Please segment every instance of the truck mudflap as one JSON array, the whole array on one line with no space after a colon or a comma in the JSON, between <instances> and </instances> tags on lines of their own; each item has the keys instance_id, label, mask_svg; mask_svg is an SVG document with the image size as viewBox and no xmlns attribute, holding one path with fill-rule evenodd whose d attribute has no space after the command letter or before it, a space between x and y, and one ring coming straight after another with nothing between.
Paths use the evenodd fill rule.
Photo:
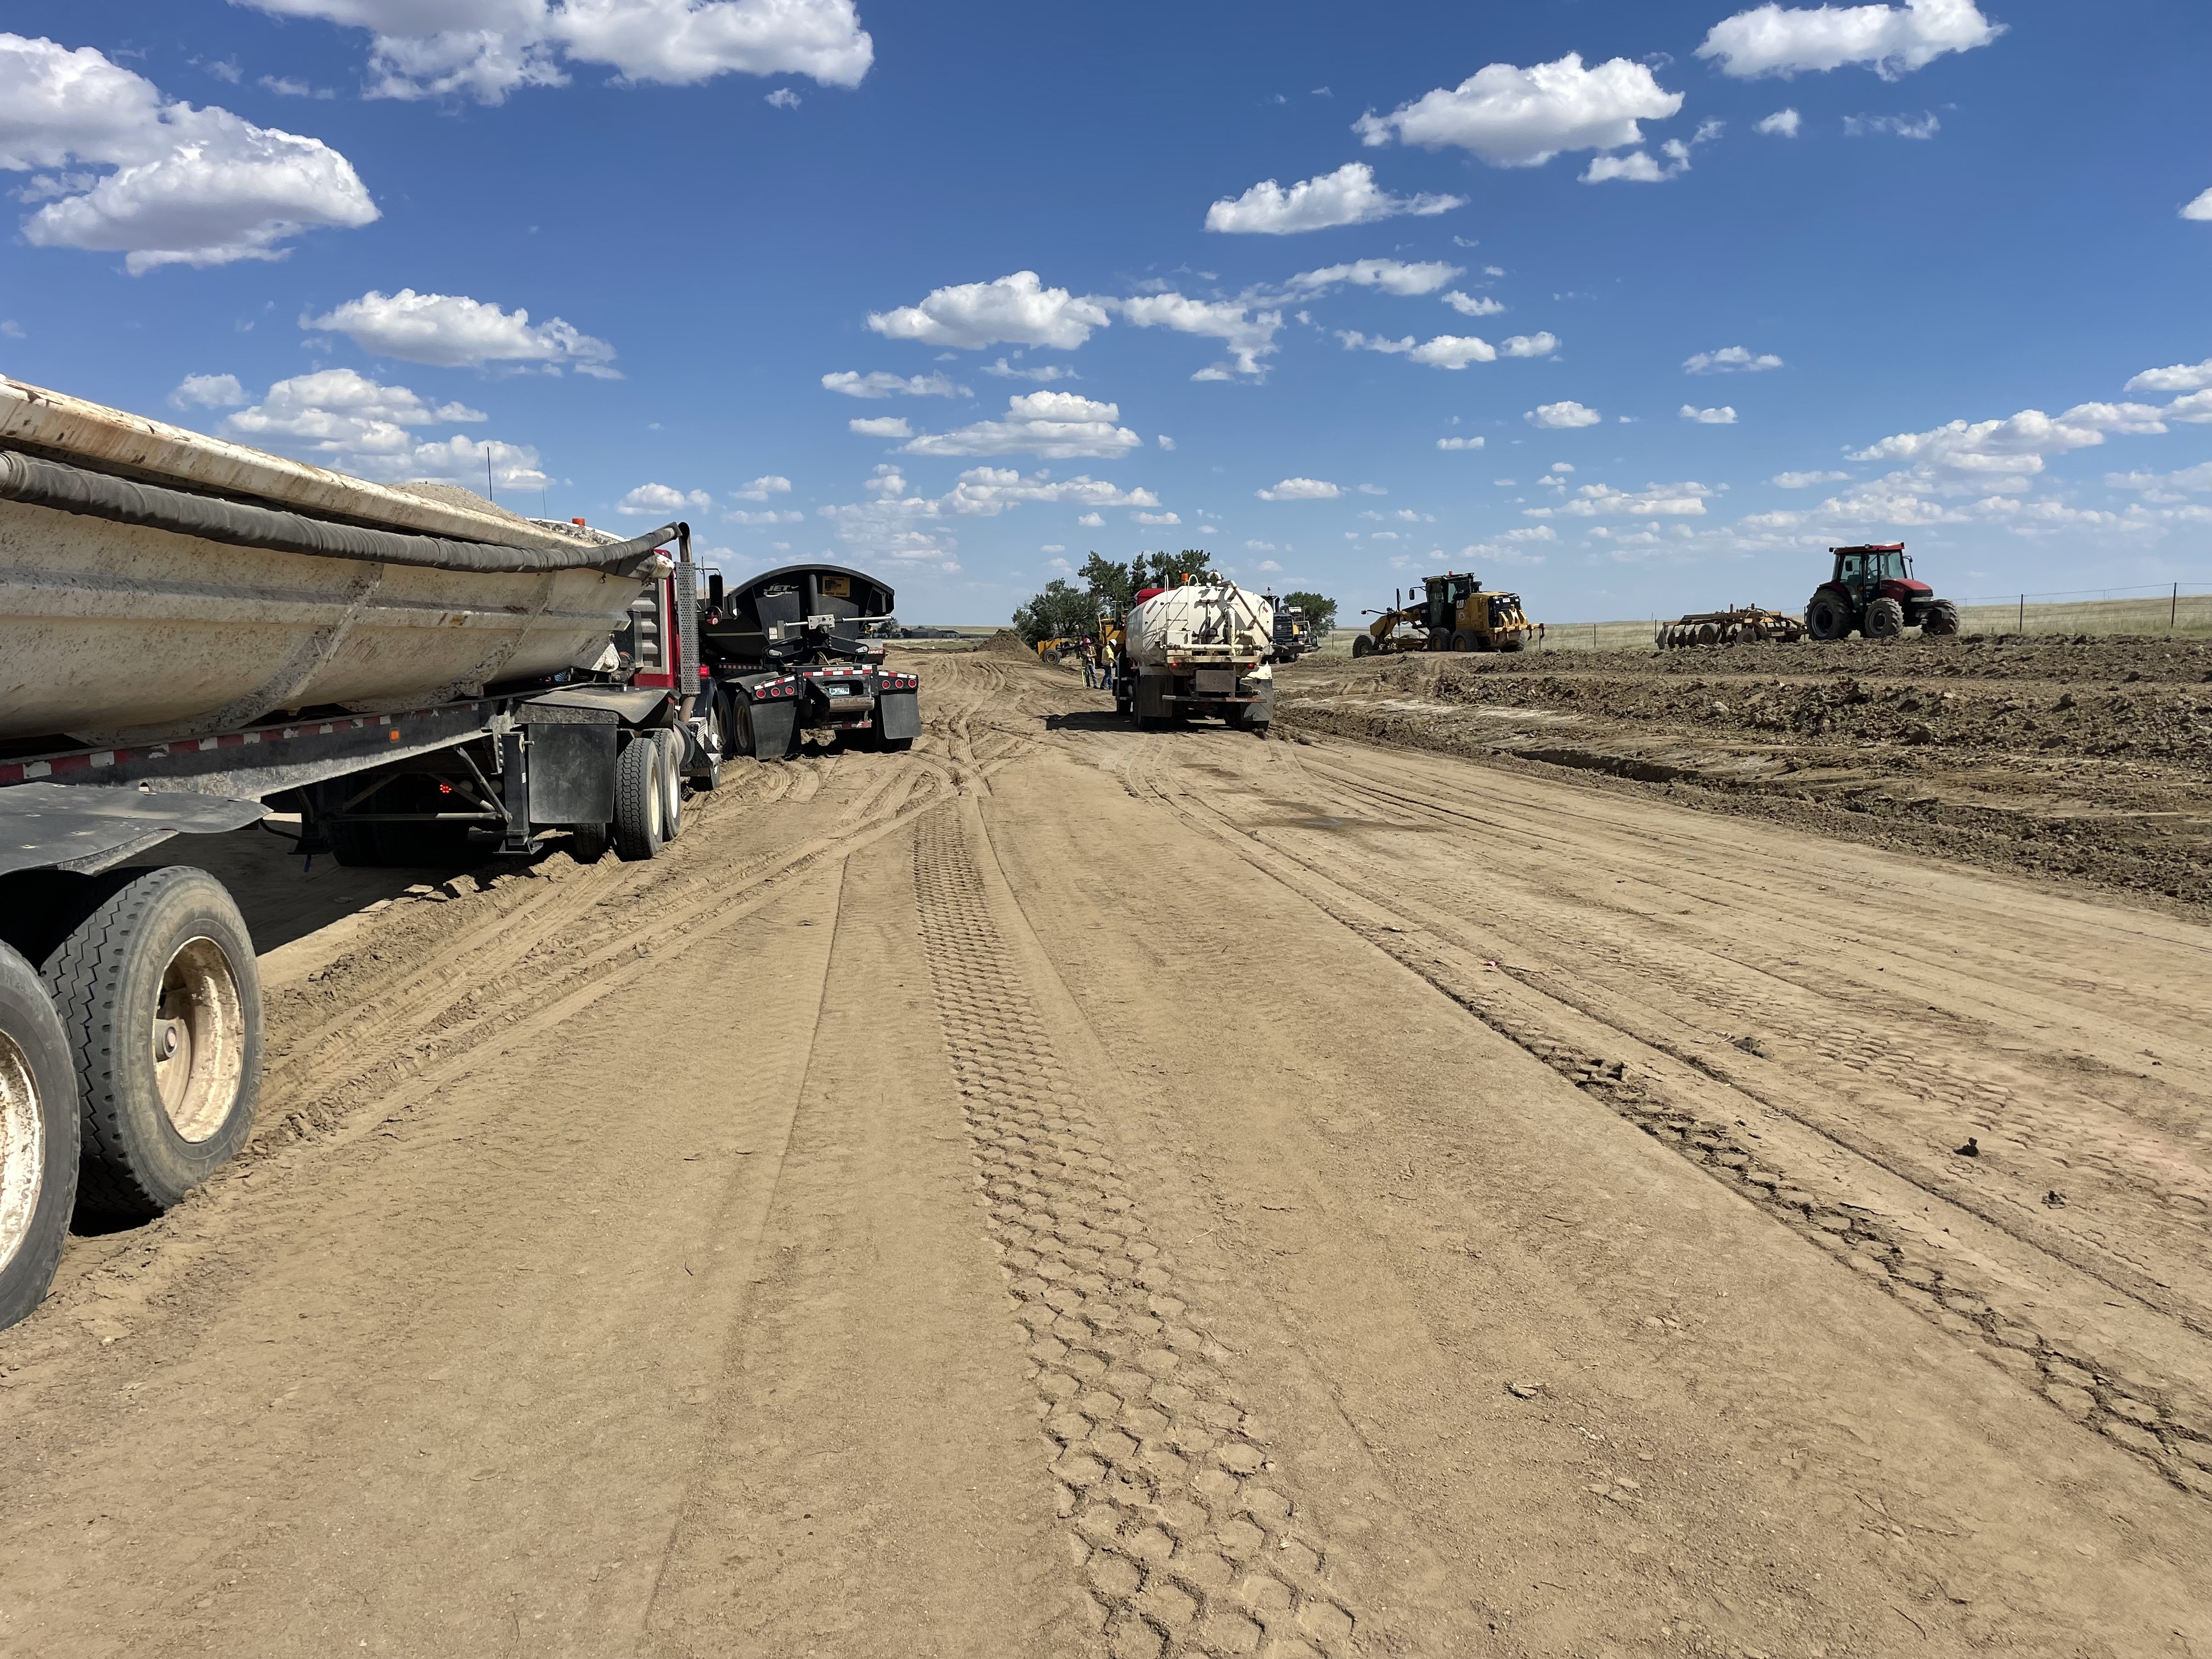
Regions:
<instances>
[{"instance_id":1,"label":"truck mudflap","mask_svg":"<svg viewBox=\"0 0 2212 1659\"><path fill-rule=\"evenodd\" d=\"M878 718L884 738L894 742L919 738L922 730L917 689L884 690L878 698ZM902 677L910 682L914 677Z\"/></svg>"}]
</instances>

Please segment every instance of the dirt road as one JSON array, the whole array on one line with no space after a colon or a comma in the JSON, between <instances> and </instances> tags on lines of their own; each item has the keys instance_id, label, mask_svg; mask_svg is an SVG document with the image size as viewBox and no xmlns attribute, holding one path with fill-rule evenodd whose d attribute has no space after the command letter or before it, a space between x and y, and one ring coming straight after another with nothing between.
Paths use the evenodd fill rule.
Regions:
<instances>
[{"instance_id":1,"label":"dirt road","mask_svg":"<svg viewBox=\"0 0 2212 1659\"><path fill-rule=\"evenodd\" d=\"M319 931L269 866L274 1061L256 1155L157 1225L73 1243L56 1296L0 1347L0 1653L29 1655L2212 1655L2211 930L2195 920L1540 773L1335 739L1266 742L1210 726L1139 738L1066 676L988 653L925 661L929 734L911 757L825 756L735 772L652 872L610 860L408 895Z\"/></svg>"}]
</instances>

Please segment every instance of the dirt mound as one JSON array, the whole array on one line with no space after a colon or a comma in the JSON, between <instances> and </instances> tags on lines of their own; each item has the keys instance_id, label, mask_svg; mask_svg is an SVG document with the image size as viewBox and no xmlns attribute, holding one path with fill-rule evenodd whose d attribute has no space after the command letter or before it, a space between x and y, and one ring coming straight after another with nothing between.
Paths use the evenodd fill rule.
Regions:
<instances>
[{"instance_id":1,"label":"dirt mound","mask_svg":"<svg viewBox=\"0 0 2212 1659\"><path fill-rule=\"evenodd\" d=\"M1401 657L1303 665L1285 676L1279 726L1572 769L1670 792L1717 809L1784 817L1830 833L2045 875L2058 875L2205 905L2212 893L2212 647L2141 638L1748 646L1515 658Z\"/></svg>"},{"instance_id":2,"label":"dirt mound","mask_svg":"<svg viewBox=\"0 0 2212 1659\"><path fill-rule=\"evenodd\" d=\"M1034 651L1014 629L1001 628L986 639L978 648L984 653L1005 656L1035 658Z\"/></svg>"}]
</instances>

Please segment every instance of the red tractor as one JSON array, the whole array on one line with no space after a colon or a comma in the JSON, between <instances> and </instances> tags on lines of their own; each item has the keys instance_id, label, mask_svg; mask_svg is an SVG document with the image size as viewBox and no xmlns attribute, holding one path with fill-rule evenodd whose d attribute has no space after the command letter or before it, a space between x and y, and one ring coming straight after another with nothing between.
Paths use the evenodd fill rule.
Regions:
<instances>
[{"instance_id":1,"label":"red tractor","mask_svg":"<svg viewBox=\"0 0 2212 1659\"><path fill-rule=\"evenodd\" d=\"M1815 641L1843 640L1856 630L1869 640L1897 638L1909 626L1919 626L1924 637L1956 635L1960 627L1956 603L1936 598L1929 585L1913 578L1911 562L1901 543L1831 548L1835 559L1832 577L1813 592L1805 611L1806 629Z\"/></svg>"}]
</instances>

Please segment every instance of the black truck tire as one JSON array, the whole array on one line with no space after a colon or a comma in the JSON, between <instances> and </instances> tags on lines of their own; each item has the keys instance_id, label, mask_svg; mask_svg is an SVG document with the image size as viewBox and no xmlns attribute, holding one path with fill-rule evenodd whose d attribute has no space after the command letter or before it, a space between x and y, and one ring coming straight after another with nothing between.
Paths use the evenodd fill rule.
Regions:
<instances>
[{"instance_id":1,"label":"black truck tire","mask_svg":"<svg viewBox=\"0 0 2212 1659\"><path fill-rule=\"evenodd\" d=\"M333 856L339 865L349 867L377 867L383 860L375 823L343 821L330 824L326 830Z\"/></svg>"},{"instance_id":2,"label":"black truck tire","mask_svg":"<svg viewBox=\"0 0 2212 1659\"><path fill-rule=\"evenodd\" d=\"M1363 658L1372 653L1376 648L1374 641L1371 635L1364 632L1356 635L1352 642L1351 653L1354 658Z\"/></svg>"},{"instance_id":3,"label":"black truck tire","mask_svg":"<svg viewBox=\"0 0 2212 1659\"><path fill-rule=\"evenodd\" d=\"M1455 653L1472 653L1479 649L1477 639L1472 631L1463 629L1454 632L1449 639L1449 650Z\"/></svg>"},{"instance_id":4,"label":"black truck tire","mask_svg":"<svg viewBox=\"0 0 2212 1659\"><path fill-rule=\"evenodd\" d=\"M216 878L188 866L115 872L125 878L43 961L40 973L68 1036L80 1105L82 1140L77 1208L94 1218L126 1224L149 1219L173 1206L239 1151L252 1129L259 1080L262 1008L254 947L234 901Z\"/></svg>"},{"instance_id":5,"label":"black truck tire","mask_svg":"<svg viewBox=\"0 0 2212 1659\"><path fill-rule=\"evenodd\" d=\"M1960 630L1960 617L1955 603L1946 599L1934 601L1923 612L1920 626L1923 637L1949 637L1957 635Z\"/></svg>"},{"instance_id":6,"label":"black truck tire","mask_svg":"<svg viewBox=\"0 0 2212 1659\"><path fill-rule=\"evenodd\" d=\"M611 826L606 823L571 825L567 850L573 861L582 866L596 865L605 855L611 843Z\"/></svg>"},{"instance_id":7,"label":"black truck tire","mask_svg":"<svg viewBox=\"0 0 2212 1659\"><path fill-rule=\"evenodd\" d=\"M64 1027L35 970L16 951L0 944L0 1329L21 1320L35 1308L50 1286L70 1226L78 1177L80 1127L74 1072Z\"/></svg>"},{"instance_id":8,"label":"black truck tire","mask_svg":"<svg viewBox=\"0 0 2212 1659\"><path fill-rule=\"evenodd\" d=\"M1868 603L1861 630L1867 640L1887 640L1900 637L1905 626L1904 608L1899 602L1893 599L1878 598Z\"/></svg>"},{"instance_id":9,"label":"black truck tire","mask_svg":"<svg viewBox=\"0 0 2212 1659\"><path fill-rule=\"evenodd\" d=\"M664 750L651 732L639 732L623 746L617 758L612 841L618 854L625 861L641 861L654 857L666 840L662 818L663 790L659 775Z\"/></svg>"}]
</instances>

